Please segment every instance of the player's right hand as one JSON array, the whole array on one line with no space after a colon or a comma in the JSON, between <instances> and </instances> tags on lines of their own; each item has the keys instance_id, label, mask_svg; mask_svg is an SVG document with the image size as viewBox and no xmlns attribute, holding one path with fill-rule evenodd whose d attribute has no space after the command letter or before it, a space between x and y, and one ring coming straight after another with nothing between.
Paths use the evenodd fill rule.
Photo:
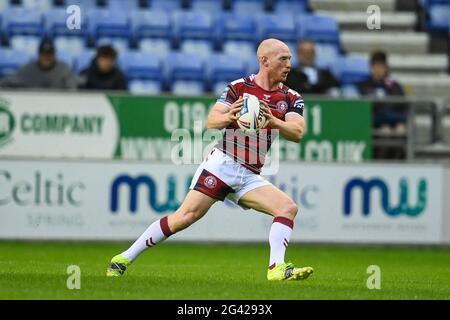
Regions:
<instances>
[{"instance_id":1,"label":"player's right hand","mask_svg":"<svg viewBox=\"0 0 450 320\"><path fill-rule=\"evenodd\" d=\"M230 123L237 120L239 117L238 113L241 111L243 104L244 99L243 98L241 95L238 100L237 100L232 104L231 104L229 112L227 114L228 118Z\"/></svg>"}]
</instances>

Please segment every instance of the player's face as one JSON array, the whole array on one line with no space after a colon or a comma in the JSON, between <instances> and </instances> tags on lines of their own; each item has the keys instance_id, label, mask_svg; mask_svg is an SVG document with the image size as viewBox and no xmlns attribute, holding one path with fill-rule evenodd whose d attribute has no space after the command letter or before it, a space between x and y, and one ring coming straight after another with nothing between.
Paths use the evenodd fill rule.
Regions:
<instances>
[{"instance_id":1,"label":"player's face","mask_svg":"<svg viewBox=\"0 0 450 320\"><path fill-rule=\"evenodd\" d=\"M286 81L288 75L291 69L291 54L289 49L286 45L285 49L283 46L276 54L275 53L272 57L269 71L271 78L277 82L282 82Z\"/></svg>"}]
</instances>

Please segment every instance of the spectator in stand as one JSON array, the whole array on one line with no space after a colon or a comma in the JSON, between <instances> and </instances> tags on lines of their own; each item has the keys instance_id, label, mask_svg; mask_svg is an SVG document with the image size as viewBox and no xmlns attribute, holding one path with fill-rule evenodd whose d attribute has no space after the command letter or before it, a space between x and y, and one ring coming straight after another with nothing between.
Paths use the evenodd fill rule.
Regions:
<instances>
[{"instance_id":1,"label":"spectator in stand","mask_svg":"<svg viewBox=\"0 0 450 320\"><path fill-rule=\"evenodd\" d=\"M77 83L76 76L73 75L69 66L63 62L56 59L56 55L55 48L52 41L48 39L43 39L39 45L38 54L38 59L23 66L15 73L6 77L0 81L0 87L27 88L63 89L76 89Z\"/></svg>"},{"instance_id":2,"label":"spectator in stand","mask_svg":"<svg viewBox=\"0 0 450 320\"><path fill-rule=\"evenodd\" d=\"M106 45L98 47L96 57L92 60L91 65L80 73L80 82L79 89L100 90L127 90L127 81L125 76L121 70L116 66L117 58L117 52L112 46Z\"/></svg>"},{"instance_id":3,"label":"spectator in stand","mask_svg":"<svg viewBox=\"0 0 450 320\"><path fill-rule=\"evenodd\" d=\"M376 51L371 54L370 62L371 66L371 78L367 80L363 81L358 84L358 90L361 95L370 96L376 98L383 98L389 96L404 96L404 91L400 84L391 78L389 74L389 67L387 61L387 56L385 52L381 51ZM393 103L382 103L374 102L373 124L376 135L387 137L406 137L407 110L404 103L395 104ZM389 148L384 148L381 150L375 151L375 158L404 158L397 152L388 151Z\"/></svg>"},{"instance_id":4,"label":"spectator in stand","mask_svg":"<svg viewBox=\"0 0 450 320\"><path fill-rule=\"evenodd\" d=\"M330 71L326 69L318 68L315 63L316 56L315 45L313 41L305 40L298 43L297 52L298 64L296 68L291 70L285 83L289 87L301 94L324 94L337 95L339 92L339 82Z\"/></svg>"}]
</instances>

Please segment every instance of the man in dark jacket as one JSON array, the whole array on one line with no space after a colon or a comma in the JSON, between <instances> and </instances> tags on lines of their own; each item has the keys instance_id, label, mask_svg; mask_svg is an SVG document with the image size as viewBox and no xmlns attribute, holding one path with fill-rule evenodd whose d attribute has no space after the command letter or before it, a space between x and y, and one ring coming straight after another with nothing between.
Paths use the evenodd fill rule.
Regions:
<instances>
[{"instance_id":1,"label":"man in dark jacket","mask_svg":"<svg viewBox=\"0 0 450 320\"><path fill-rule=\"evenodd\" d=\"M385 52L381 51L376 51L371 54L370 62L371 66L371 78L367 80L363 81L358 84L359 94L376 98L383 98L389 96L404 96L404 91L400 84L394 80L389 75L389 67L387 61L387 56ZM376 130L377 135L385 137L406 137L407 131L406 123L407 121L407 106L403 103L396 104L384 102L375 102L373 112L373 125ZM393 147L377 147L375 150L375 158L389 158L402 159L406 156L403 150Z\"/></svg>"},{"instance_id":2,"label":"man in dark jacket","mask_svg":"<svg viewBox=\"0 0 450 320\"><path fill-rule=\"evenodd\" d=\"M308 93L315 94L333 94L333 90L338 94L339 83L338 81L329 70L318 68L315 64L316 55L314 42L309 40L305 40L300 42L297 49L298 64L296 68L291 70L285 83L289 87L296 91L300 92L302 94Z\"/></svg>"},{"instance_id":3,"label":"man in dark jacket","mask_svg":"<svg viewBox=\"0 0 450 320\"><path fill-rule=\"evenodd\" d=\"M39 45L38 54L38 59L23 66L15 73L6 77L0 81L0 87L25 88L64 89L76 89L77 83L77 79L72 73L70 67L66 64L56 59L55 48L52 41L48 39L43 39Z\"/></svg>"},{"instance_id":4,"label":"man in dark jacket","mask_svg":"<svg viewBox=\"0 0 450 320\"><path fill-rule=\"evenodd\" d=\"M97 53L90 66L80 73L80 89L103 90L127 90L127 81L125 76L121 70L116 66L117 54L116 50L112 47L108 45L104 45L97 48Z\"/></svg>"}]
</instances>

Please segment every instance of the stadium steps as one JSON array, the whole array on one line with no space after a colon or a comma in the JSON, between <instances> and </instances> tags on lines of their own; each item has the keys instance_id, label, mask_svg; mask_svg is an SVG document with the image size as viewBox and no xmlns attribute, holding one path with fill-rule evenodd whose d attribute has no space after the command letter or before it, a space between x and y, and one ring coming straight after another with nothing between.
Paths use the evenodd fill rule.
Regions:
<instances>
[{"instance_id":1,"label":"stadium steps","mask_svg":"<svg viewBox=\"0 0 450 320\"><path fill-rule=\"evenodd\" d=\"M427 33L407 32L388 32L381 30L369 30L365 31L341 31L341 43L344 50L351 53L362 52L369 52L380 49L392 54L396 53L401 54L426 54L428 51L429 41L429 37Z\"/></svg>"},{"instance_id":2,"label":"stadium steps","mask_svg":"<svg viewBox=\"0 0 450 320\"><path fill-rule=\"evenodd\" d=\"M310 0L309 2L312 9L315 10L321 10L344 11L355 11L366 12L367 8L371 5L376 5L380 8L383 13L395 11L396 5L396 0L379 0L375 1L371 0L342 0L338 1L334 0Z\"/></svg>"},{"instance_id":3,"label":"stadium steps","mask_svg":"<svg viewBox=\"0 0 450 320\"><path fill-rule=\"evenodd\" d=\"M316 12L317 13L334 17L339 23L340 30L345 31L352 31L363 30L367 31L367 21L368 15L365 11L359 12L333 11L327 11L321 10ZM390 12L383 12L381 16L381 30L386 31L413 31L417 21L417 17L415 13L411 12L394 13Z\"/></svg>"},{"instance_id":4,"label":"stadium steps","mask_svg":"<svg viewBox=\"0 0 450 320\"><path fill-rule=\"evenodd\" d=\"M388 56L388 61L390 68L392 72L415 73L425 73L430 72L441 73L446 70L448 62L447 55L443 54L409 55L393 54ZM360 53L354 55L369 59L369 53Z\"/></svg>"},{"instance_id":5,"label":"stadium steps","mask_svg":"<svg viewBox=\"0 0 450 320\"><path fill-rule=\"evenodd\" d=\"M443 72L439 73L432 72L425 74L416 74L397 72L393 72L392 77L400 83L401 83L405 90L405 93L409 96L419 96L423 98L428 97L450 97L450 75Z\"/></svg>"}]
</instances>

